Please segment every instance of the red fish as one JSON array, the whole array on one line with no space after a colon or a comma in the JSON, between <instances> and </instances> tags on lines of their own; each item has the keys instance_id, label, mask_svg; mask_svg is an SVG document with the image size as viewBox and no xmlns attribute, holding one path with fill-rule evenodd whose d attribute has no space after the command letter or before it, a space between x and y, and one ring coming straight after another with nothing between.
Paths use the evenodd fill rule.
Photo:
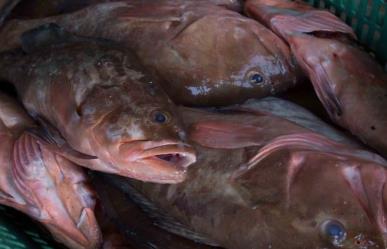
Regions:
<instances>
[{"instance_id":1,"label":"red fish","mask_svg":"<svg viewBox=\"0 0 387 249\"><path fill-rule=\"evenodd\" d=\"M14 48L20 45L20 34L27 30L45 23L55 23L67 30L81 36L98 37L113 40L136 53L141 63L162 80L162 86L172 100L179 104L194 105L222 105L241 102L250 98L276 94L284 91L295 84L299 78L298 73L291 60L289 49L283 41L262 25L233 11L228 10L222 7L202 2L173 3L169 2L160 3L156 2L148 3L115 2L94 5L73 13L41 19L29 20L11 20L0 32L0 46L2 50Z\"/></svg>"},{"instance_id":2,"label":"red fish","mask_svg":"<svg viewBox=\"0 0 387 249\"><path fill-rule=\"evenodd\" d=\"M60 147L57 152L75 163L92 169L126 176L147 181L170 183L183 181L187 167L195 161L195 151L183 141L185 134L173 104L166 95L139 65L135 56L107 44L91 40L69 42L39 50L39 45L61 33L56 27L51 25L36 30L24 37L24 44L31 52L26 54L20 51L3 54L0 58L0 77L14 84L19 95L28 112L41 121L44 127L38 136L44 137L55 148Z\"/></svg>"},{"instance_id":3,"label":"red fish","mask_svg":"<svg viewBox=\"0 0 387 249\"><path fill-rule=\"evenodd\" d=\"M174 185L149 184L110 177L109 181L128 193L132 193L135 200L147 210L151 210L151 216L165 228L192 238L204 238L223 247L236 249L261 248L385 248L387 241L387 178L386 161L376 154L359 149L356 145L339 143L300 125L270 113L259 107L254 109L250 106L243 106L245 113L229 110L221 114L214 112L206 112L184 108L182 112L186 124L190 129L190 137L198 143L207 145L207 147L196 146L199 158L196 166L191 168L185 182ZM250 138L248 146L245 138ZM216 134L214 130L223 132ZM229 144L235 145L230 149Z\"/></svg>"},{"instance_id":4,"label":"red fish","mask_svg":"<svg viewBox=\"0 0 387 249\"><path fill-rule=\"evenodd\" d=\"M333 121L347 129L367 144L375 149L384 156L387 156L387 141L383 138L387 131L387 114L384 109L387 105L387 74L380 65L365 52L354 45L351 39L355 38L353 30L337 17L327 11L315 10L304 3L296 2L272 0L248 0L245 7L247 14L262 22L287 41L298 63L309 77L320 100Z\"/></svg>"},{"instance_id":5,"label":"red fish","mask_svg":"<svg viewBox=\"0 0 387 249\"><path fill-rule=\"evenodd\" d=\"M42 141L24 130L35 126L21 106L14 100L0 93L0 134L1 138L0 155L0 203L20 210L43 224L57 240L70 248L81 249L98 249L101 242L101 234L94 214L95 196L88 184L83 170L64 158L53 153L43 145Z\"/></svg>"}]
</instances>

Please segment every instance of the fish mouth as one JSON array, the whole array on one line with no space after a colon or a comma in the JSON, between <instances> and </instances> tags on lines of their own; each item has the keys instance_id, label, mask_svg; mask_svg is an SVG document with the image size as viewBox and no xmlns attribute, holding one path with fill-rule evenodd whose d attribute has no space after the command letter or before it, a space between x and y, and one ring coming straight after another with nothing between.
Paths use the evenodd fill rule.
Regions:
<instances>
[{"instance_id":1,"label":"fish mouth","mask_svg":"<svg viewBox=\"0 0 387 249\"><path fill-rule=\"evenodd\" d=\"M196 161L196 155L194 150L190 146L183 144L167 144L169 145L158 146L154 148L148 149L141 155L141 161L145 161L154 163L160 167L172 167L178 170L185 170Z\"/></svg>"},{"instance_id":2,"label":"fish mouth","mask_svg":"<svg viewBox=\"0 0 387 249\"><path fill-rule=\"evenodd\" d=\"M181 182L185 179L187 168L196 162L196 152L191 146L180 142L160 142L144 141L129 145L119 149L124 149L127 153L131 154L130 159L133 165L136 165L132 177L140 180L161 183L176 183Z\"/></svg>"}]
</instances>

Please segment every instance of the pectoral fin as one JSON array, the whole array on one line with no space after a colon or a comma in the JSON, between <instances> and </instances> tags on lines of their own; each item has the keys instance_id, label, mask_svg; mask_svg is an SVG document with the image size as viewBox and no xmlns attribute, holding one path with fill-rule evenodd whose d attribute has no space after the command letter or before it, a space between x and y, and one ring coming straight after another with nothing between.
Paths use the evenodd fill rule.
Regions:
<instances>
[{"instance_id":1,"label":"pectoral fin","mask_svg":"<svg viewBox=\"0 0 387 249\"><path fill-rule=\"evenodd\" d=\"M242 123L237 123L229 121L219 120L215 120L213 121L205 121L199 122L193 125L191 129L190 136L191 139L200 145L212 148L228 149L243 148L243 147L259 145L260 143L258 139L261 131L263 130L251 124L240 122Z\"/></svg>"}]
</instances>

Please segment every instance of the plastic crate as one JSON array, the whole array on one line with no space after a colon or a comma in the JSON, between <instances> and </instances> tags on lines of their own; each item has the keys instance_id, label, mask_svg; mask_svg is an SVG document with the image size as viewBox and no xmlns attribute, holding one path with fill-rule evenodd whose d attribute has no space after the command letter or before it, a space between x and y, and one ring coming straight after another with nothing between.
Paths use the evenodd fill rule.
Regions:
<instances>
[{"instance_id":1,"label":"plastic crate","mask_svg":"<svg viewBox=\"0 0 387 249\"><path fill-rule=\"evenodd\" d=\"M373 53L378 60L383 64L387 66L387 2L384 0L304 0L317 8L327 9L343 19L347 23L352 26L358 36L360 43L364 45L366 49ZM64 249L64 247L58 244L42 229L35 223L26 216L14 210L0 206L0 249Z\"/></svg>"},{"instance_id":2,"label":"plastic crate","mask_svg":"<svg viewBox=\"0 0 387 249\"><path fill-rule=\"evenodd\" d=\"M383 65L387 66L387 4L387 0L304 0L307 2L317 8L327 9L343 20L352 27L355 31L361 44L373 54Z\"/></svg>"}]
</instances>

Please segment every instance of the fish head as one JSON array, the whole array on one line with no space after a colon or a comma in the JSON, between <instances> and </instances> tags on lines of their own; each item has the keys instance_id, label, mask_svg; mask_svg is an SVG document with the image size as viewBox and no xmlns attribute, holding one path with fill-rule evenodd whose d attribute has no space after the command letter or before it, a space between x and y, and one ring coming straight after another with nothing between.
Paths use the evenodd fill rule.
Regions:
<instances>
[{"instance_id":1,"label":"fish head","mask_svg":"<svg viewBox=\"0 0 387 249\"><path fill-rule=\"evenodd\" d=\"M104 55L97 60L96 67L99 73L101 81L106 83L94 87L85 97L78 107L78 113L90 135L89 146L91 151L95 152L95 156L111 165L114 173L146 181L165 183L175 183L183 180L188 166L195 162L196 158L194 150L187 144L185 132L175 106L165 93L151 78L135 68L125 55L116 54Z\"/></svg>"},{"instance_id":2,"label":"fish head","mask_svg":"<svg viewBox=\"0 0 387 249\"><path fill-rule=\"evenodd\" d=\"M297 175L289 188L289 200L287 204L293 215L292 227L299 233L300 237L311 238L321 247L336 248L360 249L383 248L387 247L387 225L386 221L387 209L386 203L387 197L386 181L387 177L386 170L379 165L370 165L363 162L349 162L330 158L325 155L313 155L313 165L307 164Z\"/></svg>"},{"instance_id":3,"label":"fish head","mask_svg":"<svg viewBox=\"0 0 387 249\"><path fill-rule=\"evenodd\" d=\"M387 173L384 160L372 153L362 152L352 149L344 153L342 144L339 146L331 141L325 143L320 135L315 137L307 135L308 140L293 140L297 135L289 135L290 140L280 139L269 144L261 149L249 166L234 177L238 186L251 207L263 209L265 214L262 218L269 224L270 230L274 230L273 234L281 234L281 241L286 241L287 248L300 248L306 246L310 248L337 248L362 249L385 248L387 235L387 187ZM274 248L281 248L274 239L268 235L267 242L273 244Z\"/></svg>"}]
</instances>

